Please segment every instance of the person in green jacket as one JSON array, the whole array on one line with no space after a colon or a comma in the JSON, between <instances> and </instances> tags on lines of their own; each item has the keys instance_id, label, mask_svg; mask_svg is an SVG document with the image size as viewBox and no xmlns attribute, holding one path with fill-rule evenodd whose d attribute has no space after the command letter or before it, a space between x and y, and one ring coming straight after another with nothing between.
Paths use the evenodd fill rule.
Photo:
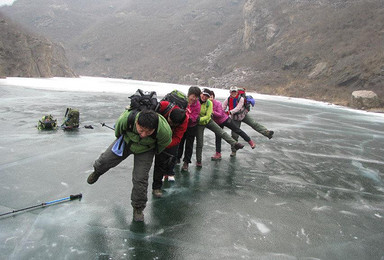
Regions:
<instances>
[{"instance_id":1,"label":"person in green jacket","mask_svg":"<svg viewBox=\"0 0 384 260\"><path fill-rule=\"evenodd\" d=\"M198 123L196 139L196 161L197 159L196 166L198 167L202 167L202 152L204 137L204 131L206 127L212 131L216 134L222 137L226 142L230 144L233 149L237 150L243 148L244 146L235 140L211 119L212 114L213 110L213 105L211 100L209 100L210 96L210 89L204 89L200 95L200 99L199 100L201 104L199 123Z\"/></svg>"},{"instance_id":2,"label":"person in green jacket","mask_svg":"<svg viewBox=\"0 0 384 260\"><path fill-rule=\"evenodd\" d=\"M132 127L129 126L128 117L133 111L126 110L120 116L115 125L115 135L117 139L106 149L94 163L94 172L90 174L87 180L89 184L95 183L99 177L112 168L116 166L130 155L134 154L134 162L132 176L133 186L131 196L131 204L133 208L133 221L144 221L144 216L143 211L146 206L149 172L152 165L154 155L162 152L170 143L172 139L172 131L166 119L162 116L151 110L145 110L136 114Z\"/></svg>"}]
</instances>

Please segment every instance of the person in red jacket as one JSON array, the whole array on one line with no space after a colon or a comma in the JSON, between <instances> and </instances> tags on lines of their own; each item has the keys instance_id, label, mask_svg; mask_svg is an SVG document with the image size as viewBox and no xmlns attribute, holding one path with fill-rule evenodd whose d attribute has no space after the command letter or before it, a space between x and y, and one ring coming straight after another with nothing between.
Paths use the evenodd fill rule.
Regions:
<instances>
[{"instance_id":1,"label":"person in red jacket","mask_svg":"<svg viewBox=\"0 0 384 260\"><path fill-rule=\"evenodd\" d=\"M253 118L248 115L248 110L244 105L246 101L244 97L240 96L239 89L235 86L230 87L230 96L222 103L223 109L228 111L230 117L233 121L234 124L240 127L242 122L248 125L256 131L270 139L273 137L274 131L268 129L264 126L256 122ZM233 139L238 140L239 135L232 131L232 135ZM236 157L236 150L232 149L231 157Z\"/></svg>"},{"instance_id":2,"label":"person in red jacket","mask_svg":"<svg viewBox=\"0 0 384 260\"><path fill-rule=\"evenodd\" d=\"M163 177L167 178L169 182L170 181L175 181L173 169L175 165L176 161L177 153L179 144L187 128L189 118L188 114L185 110L180 108L176 105L167 101L159 101L160 105L157 111L160 114L167 120L172 131L172 141L166 148L163 152L155 156L155 161L153 177L152 192L155 197L162 197L162 189L161 191Z\"/></svg>"}]
</instances>

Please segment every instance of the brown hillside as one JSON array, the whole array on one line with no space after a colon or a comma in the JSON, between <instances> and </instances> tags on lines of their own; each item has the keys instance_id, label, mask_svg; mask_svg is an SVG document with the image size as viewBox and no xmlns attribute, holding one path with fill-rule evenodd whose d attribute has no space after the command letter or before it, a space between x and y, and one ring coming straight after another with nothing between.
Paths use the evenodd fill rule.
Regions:
<instances>
[{"instance_id":1,"label":"brown hillside","mask_svg":"<svg viewBox=\"0 0 384 260\"><path fill-rule=\"evenodd\" d=\"M17 0L13 6L0 8L7 14L30 29L62 43L66 51L71 65L81 75L131 78L135 79L226 87L237 83L258 92L309 98L348 105L352 91L359 89L375 91L383 101L384 91L384 7L381 0L302 0L298 1L284 0L269 1L265 0L226 0L222 1L206 0L123 1L115 0L105 1L97 0L71 1L51 0Z\"/></svg>"},{"instance_id":2,"label":"brown hillside","mask_svg":"<svg viewBox=\"0 0 384 260\"><path fill-rule=\"evenodd\" d=\"M0 13L0 77L51 77L55 76L62 77L72 77L77 75L69 68L63 48L42 37L30 34L23 29L12 22L10 20Z\"/></svg>"}]
</instances>

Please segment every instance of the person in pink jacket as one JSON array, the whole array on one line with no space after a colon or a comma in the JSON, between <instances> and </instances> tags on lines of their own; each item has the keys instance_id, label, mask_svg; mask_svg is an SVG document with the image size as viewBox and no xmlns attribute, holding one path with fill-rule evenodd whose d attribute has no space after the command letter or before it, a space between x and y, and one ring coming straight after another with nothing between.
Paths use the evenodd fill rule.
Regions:
<instances>
[{"instance_id":1,"label":"person in pink jacket","mask_svg":"<svg viewBox=\"0 0 384 260\"><path fill-rule=\"evenodd\" d=\"M188 170L188 164L191 163L191 160L193 152L193 145L196 137L197 131L197 124L198 124L201 105L198 99L201 93L200 87L195 86L191 86L188 91L188 108L189 119L187 129L184 134L182 138L178 148L177 160L179 163L183 154L184 148L185 143L185 152L183 161L184 163L182 167L183 172Z\"/></svg>"},{"instance_id":2,"label":"person in pink jacket","mask_svg":"<svg viewBox=\"0 0 384 260\"><path fill-rule=\"evenodd\" d=\"M215 99L215 93L212 91L210 91L211 96L210 99L211 100L213 104L213 109L212 118L222 129L225 126L232 130L235 133L239 135L247 142L248 142L252 149L256 148L255 147L255 144L247 134L236 125L234 124L232 120L227 114L224 110L221 102ZM211 160L221 160L221 136L220 136L216 134L215 136L216 138L215 142L216 148L216 152L211 158Z\"/></svg>"}]
</instances>

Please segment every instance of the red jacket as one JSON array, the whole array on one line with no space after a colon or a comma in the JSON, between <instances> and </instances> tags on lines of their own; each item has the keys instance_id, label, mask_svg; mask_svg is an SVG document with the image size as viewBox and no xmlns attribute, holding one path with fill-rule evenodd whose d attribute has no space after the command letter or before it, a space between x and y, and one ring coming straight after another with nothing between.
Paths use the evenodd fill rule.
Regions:
<instances>
[{"instance_id":1,"label":"red jacket","mask_svg":"<svg viewBox=\"0 0 384 260\"><path fill-rule=\"evenodd\" d=\"M165 148L170 148L174 146L179 144L187 128L188 124L189 117L187 112L185 119L183 123L175 127L171 126L172 132L172 139L171 143ZM165 101L160 101L160 106L158 112L160 114L166 119L168 119L168 117L171 111L179 107L176 105L171 109L167 112L166 113L167 108L170 103L171 102Z\"/></svg>"}]
</instances>

